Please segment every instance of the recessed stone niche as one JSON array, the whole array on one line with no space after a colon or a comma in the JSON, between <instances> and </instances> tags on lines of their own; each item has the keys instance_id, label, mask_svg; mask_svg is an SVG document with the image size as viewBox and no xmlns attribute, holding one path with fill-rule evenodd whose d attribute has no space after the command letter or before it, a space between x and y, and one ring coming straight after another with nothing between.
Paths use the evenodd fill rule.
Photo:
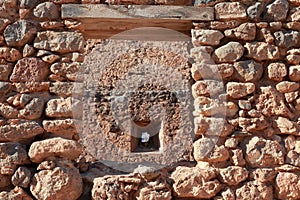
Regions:
<instances>
[{"instance_id":1,"label":"recessed stone niche","mask_svg":"<svg viewBox=\"0 0 300 200\"><path fill-rule=\"evenodd\" d=\"M181 34L181 41L157 41L135 40L122 40L120 34L110 40L106 40L97 45L86 58L83 64L84 85L82 93L83 102L83 126L80 137L88 153L95 157L98 161L122 171L131 171L139 165L161 167L183 160L189 160L192 149L193 137L193 126L192 121L193 99L191 95L191 82L188 50L190 43L188 37L180 33L165 29L157 30L155 27L152 31L162 31L163 35L174 34ZM151 34L151 27L147 31ZM140 39L145 38L142 34Z\"/></svg>"}]
</instances>

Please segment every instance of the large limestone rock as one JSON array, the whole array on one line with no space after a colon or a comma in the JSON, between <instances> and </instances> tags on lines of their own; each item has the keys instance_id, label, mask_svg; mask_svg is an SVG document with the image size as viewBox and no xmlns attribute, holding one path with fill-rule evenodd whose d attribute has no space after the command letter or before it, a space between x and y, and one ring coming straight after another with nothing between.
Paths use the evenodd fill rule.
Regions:
<instances>
[{"instance_id":1,"label":"large limestone rock","mask_svg":"<svg viewBox=\"0 0 300 200\"><path fill-rule=\"evenodd\" d=\"M192 39L194 46L209 45L217 45L221 42L220 41L224 36L220 31L214 30L204 30L200 29L200 30L193 29L191 33L192 33Z\"/></svg>"},{"instance_id":2,"label":"large limestone rock","mask_svg":"<svg viewBox=\"0 0 300 200\"><path fill-rule=\"evenodd\" d=\"M192 66L191 70L193 78L193 79L197 81L201 79L209 79L220 80L224 78L230 77L233 73L233 68L232 64L225 64L227 63L221 64L207 64L201 63L203 64L195 63Z\"/></svg>"},{"instance_id":3,"label":"large limestone rock","mask_svg":"<svg viewBox=\"0 0 300 200\"><path fill-rule=\"evenodd\" d=\"M276 83L276 88L279 92L284 93L288 93L293 92L297 90L298 90L299 86L299 83L286 81L283 81L281 82L277 84Z\"/></svg>"},{"instance_id":4,"label":"large limestone rock","mask_svg":"<svg viewBox=\"0 0 300 200\"><path fill-rule=\"evenodd\" d=\"M202 81L197 81L192 87L193 95L196 99L197 96L214 96L223 93L225 93L224 90L223 82L219 80L200 80Z\"/></svg>"},{"instance_id":5,"label":"large limestone rock","mask_svg":"<svg viewBox=\"0 0 300 200\"><path fill-rule=\"evenodd\" d=\"M136 198L138 200L149 200L153 199L158 200L171 200L172 198L172 193L168 185L163 183L151 182L146 186L137 191Z\"/></svg>"},{"instance_id":6,"label":"large limestone rock","mask_svg":"<svg viewBox=\"0 0 300 200\"><path fill-rule=\"evenodd\" d=\"M2 126L0 126L0 141L6 142L7 141L21 141L27 139L29 139L35 137L35 136L43 133L45 131L44 130L38 123L34 121L21 120L15 123L9 123Z\"/></svg>"},{"instance_id":7,"label":"large limestone rock","mask_svg":"<svg viewBox=\"0 0 300 200\"><path fill-rule=\"evenodd\" d=\"M263 200L261 199L268 200L273 200L273 190L272 186L268 186L264 184L257 182L252 181L254 182L249 182L245 183L242 187L237 188L236 193L236 200Z\"/></svg>"},{"instance_id":8,"label":"large limestone rock","mask_svg":"<svg viewBox=\"0 0 300 200\"><path fill-rule=\"evenodd\" d=\"M58 157L66 159L73 160L77 158L81 153L82 149L81 145L77 142L72 140L65 139L58 137L54 138L52 138L40 141L37 141L31 144L28 154L32 162L39 163L44 160L50 157Z\"/></svg>"},{"instance_id":9,"label":"large limestone rock","mask_svg":"<svg viewBox=\"0 0 300 200\"><path fill-rule=\"evenodd\" d=\"M238 2L223 2L221 3L217 3L219 4L215 5L215 13L216 19L237 19L243 19L247 18L247 15L245 7L240 3Z\"/></svg>"},{"instance_id":10,"label":"large limestone rock","mask_svg":"<svg viewBox=\"0 0 300 200\"><path fill-rule=\"evenodd\" d=\"M6 19L12 20L17 17L18 13L17 11L18 1L16 0L0 0L0 18L8 18Z\"/></svg>"},{"instance_id":11,"label":"large limestone rock","mask_svg":"<svg viewBox=\"0 0 300 200\"><path fill-rule=\"evenodd\" d=\"M3 200L33 200L33 198L25 192L22 188L18 187L15 187L13 190L9 191L4 191L0 193L0 199Z\"/></svg>"},{"instance_id":12,"label":"large limestone rock","mask_svg":"<svg viewBox=\"0 0 300 200\"><path fill-rule=\"evenodd\" d=\"M56 63L52 64L50 68L51 72L58 76L65 78L68 80L75 81L77 77L78 73L79 71L80 73L80 67L81 67L80 63L76 62L71 62L73 63Z\"/></svg>"},{"instance_id":13,"label":"large limestone rock","mask_svg":"<svg viewBox=\"0 0 300 200\"><path fill-rule=\"evenodd\" d=\"M222 62L226 62L231 63L236 61L240 59L243 55L244 51L244 47L238 42L230 42L228 43L218 48L217 48L213 54L213 59L218 63Z\"/></svg>"},{"instance_id":14,"label":"large limestone rock","mask_svg":"<svg viewBox=\"0 0 300 200\"><path fill-rule=\"evenodd\" d=\"M241 82L251 82L256 83L261 77L263 73L263 68L261 64L252 60L247 60L245 61L235 62L234 65L233 64L235 70L234 71L233 76L232 78L237 80Z\"/></svg>"},{"instance_id":15,"label":"large limestone rock","mask_svg":"<svg viewBox=\"0 0 300 200\"><path fill-rule=\"evenodd\" d=\"M242 24L236 28L227 30L225 30L225 36L233 39L237 39L247 41L251 41L255 39L256 33L256 25L253 23L244 23Z\"/></svg>"},{"instance_id":16,"label":"large limestone rock","mask_svg":"<svg viewBox=\"0 0 300 200\"><path fill-rule=\"evenodd\" d=\"M254 42L252 43L247 43L246 42L245 47L248 51L248 55L247 56L254 59L258 61L270 60L274 60L279 58L280 56L279 48L273 45L267 43L261 42Z\"/></svg>"},{"instance_id":17,"label":"large limestone rock","mask_svg":"<svg viewBox=\"0 0 300 200\"><path fill-rule=\"evenodd\" d=\"M130 200L130 192L131 194L137 190L142 181L141 179L142 178L137 175L114 175L108 176L110 175L102 177L96 178L93 180L92 197L93 200L115 199L119 199L120 197L124 200Z\"/></svg>"},{"instance_id":18,"label":"large limestone rock","mask_svg":"<svg viewBox=\"0 0 300 200\"><path fill-rule=\"evenodd\" d=\"M33 11L34 16L40 19L41 20L58 20L60 16L60 13L58 8L54 3L50 2L45 2L36 6Z\"/></svg>"},{"instance_id":19,"label":"large limestone rock","mask_svg":"<svg viewBox=\"0 0 300 200\"><path fill-rule=\"evenodd\" d=\"M300 175L299 173L285 172L279 172L276 178L275 185L276 190L275 190L277 195L279 199L283 200L285 199L292 200L296 200L300 198Z\"/></svg>"},{"instance_id":20,"label":"large limestone rock","mask_svg":"<svg viewBox=\"0 0 300 200\"><path fill-rule=\"evenodd\" d=\"M19 117L22 118L26 119L31 120L39 119L42 115L44 106L44 102L43 99L39 98L33 98L24 108L19 111Z\"/></svg>"},{"instance_id":21,"label":"large limestone rock","mask_svg":"<svg viewBox=\"0 0 300 200\"><path fill-rule=\"evenodd\" d=\"M248 172L246 168L244 168L237 166L232 166L222 169L220 169L220 178L222 182L228 185L237 185L241 182L247 179L248 177Z\"/></svg>"},{"instance_id":22,"label":"large limestone rock","mask_svg":"<svg viewBox=\"0 0 300 200\"><path fill-rule=\"evenodd\" d=\"M278 81L278 82L283 80L283 79L287 74L287 69L284 63L275 62L277 63L272 63L268 65L267 70L267 74L269 79L271 80Z\"/></svg>"},{"instance_id":23,"label":"large limestone rock","mask_svg":"<svg viewBox=\"0 0 300 200\"><path fill-rule=\"evenodd\" d=\"M194 168L184 167L180 167L175 168L177 169L172 173L171 177L174 181L173 188L175 195L182 198L193 198L210 199L216 195L221 189L221 185L216 178L217 175L214 169L203 169L195 167Z\"/></svg>"},{"instance_id":24,"label":"large limestone rock","mask_svg":"<svg viewBox=\"0 0 300 200\"><path fill-rule=\"evenodd\" d=\"M9 62L14 62L21 59L22 57L21 53L16 49L15 48L5 47L0 47L0 58L1 58Z\"/></svg>"},{"instance_id":25,"label":"large limestone rock","mask_svg":"<svg viewBox=\"0 0 300 200\"><path fill-rule=\"evenodd\" d=\"M3 174L12 175L16 169L17 166L20 165L28 164L29 162L28 155L27 157L27 152L24 146L19 143L0 143L0 153L1 151L0 160L0 174Z\"/></svg>"},{"instance_id":26,"label":"large limestone rock","mask_svg":"<svg viewBox=\"0 0 300 200\"><path fill-rule=\"evenodd\" d=\"M57 165L48 169L43 169L34 175L30 186L30 190L36 199L50 200L63 199L74 200L78 199L82 192L82 179L79 172L77 168L75 168L71 162L65 161L61 161L55 164Z\"/></svg>"},{"instance_id":27,"label":"large limestone rock","mask_svg":"<svg viewBox=\"0 0 300 200\"><path fill-rule=\"evenodd\" d=\"M219 162L226 161L229 157L229 153L227 149L222 145L223 146L218 146L214 140L207 138L200 138L202 139L198 139L193 145L194 149L194 157L196 161L215 162Z\"/></svg>"},{"instance_id":28,"label":"large limestone rock","mask_svg":"<svg viewBox=\"0 0 300 200\"><path fill-rule=\"evenodd\" d=\"M73 119L62 119L60 120L44 120L43 122L43 126L46 131L58 136L69 139L72 139L73 135L78 132L77 131L76 127L77 129L80 123Z\"/></svg>"},{"instance_id":29,"label":"large limestone rock","mask_svg":"<svg viewBox=\"0 0 300 200\"><path fill-rule=\"evenodd\" d=\"M289 4L288 4L287 0L275 0L275 1L267 6L266 7L266 16L265 14L264 18L271 21L282 21L286 19L287 13L289 8Z\"/></svg>"},{"instance_id":30,"label":"large limestone rock","mask_svg":"<svg viewBox=\"0 0 300 200\"><path fill-rule=\"evenodd\" d=\"M264 115L270 117L276 115L280 115L284 117L291 118L293 117L293 114L285 104L284 100L284 96L280 93L273 87L272 86L268 86L266 87L260 87L260 93L256 99L256 106L257 110L261 111Z\"/></svg>"},{"instance_id":31,"label":"large limestone rock","mask_svg":"<svg viewBox=\"0 0 300 200\"><path fill-rule=\"evenodd\" d=\"M70 97L66 99L60 98L62 99L53 99L48 101L47 103L46 110L45 109L46 116L51 117L62 118L62 117L66 118L70 118L73 116L72 111L72 100Z\"/></svg>"},{"instance_id":32,"label":"large limestone rock","mask_svg":"<svg viewBox=\"0 0 300 200\"><path fill-rule=\"evenodd\" d=\"M277 141L267 140L256 136L252 138L245 144L245 150L246 160L251 167L275 167L275 166L284 164L285 154L285 150Z\"/></svg>"},{"instance_id":33,"label":"large limestone rock","mask_svg":"<svg viewBox=\"0 0 300 200\"><path fill-rule=\"evenodd\" d=\"M20 60L19 60L15 66L13 70L12 74L9 79L13 82L40 82L46 80L47 76L49 72L49 68L47 64L38 58L24 58Z\"/></svg>"},{"instance_id":34,"label":"large limestone rock","mask_svg":"<svg viewBox=\"0 0 300 200\"><path fill-rule=\"evenodd\" d=\"M85 42L82 34L81 33L71 32L62 32L47 31L43 32L38 32L37 36L34 42L34 47L38 49L48 50L61 53L75 52L77 51L81 52L84 50L84 46Z\"/></svg>"},{"instance_id":35,"label":"large limestone rock","mask_svg":"<svg viewBox=\"0 0 300 200\"><path fill-rule=\"evenodd\" d=\"M229 96L233 98L238 99L246 96L254 92L255 91L255 87L254 83L244 83L232 82L228 82L226 86L226 91Z\"/></svg>"},{"instance_id":36,"label":"large limestone rock","mask_svg":"<svg viewBox=\"0 0 300 200\"><path fill-rule=\"evenodd\" d=\"M273 127L275 129L276 133L282 134L299 135L300 135L299 131L299 128L296 122L293 122L286 118L279 116L278 118L274 120Z\"/></svg>"},{"instance_id":37,"label":"large limestone rock","mask_svg":"<svg viewBox=\"0 0 300 200\"><path fill-rule=\"evenodd\" d=\"M27 43L33 42L32 41L37 31L36 25L33 22L25 20L20 20L8 26L7 26L4 32L4 34L5 40L8 46L19 47L23 46Z\"/></svg>"}]
</instances>

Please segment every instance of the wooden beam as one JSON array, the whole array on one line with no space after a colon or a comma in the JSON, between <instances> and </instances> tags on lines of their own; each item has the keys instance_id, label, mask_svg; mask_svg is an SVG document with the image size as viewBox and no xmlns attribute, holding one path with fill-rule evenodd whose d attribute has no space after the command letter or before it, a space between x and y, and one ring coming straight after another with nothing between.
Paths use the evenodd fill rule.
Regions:
<instances>
[{"instance_id":1,"label":"wooden beam","mask_svg":"<svg viewBox=\"0 0 300 200\"><path fill-rule=\"evenodd\" d=\"M61 14L63 19L74 19L80 21L83 25L85 30L83 33L86 38L101 39L111 38L114 35L125 31L143 27L159 27L169 29L183 33L189 36L193 21L209 21L214 19L214 12L213 8L186 6L165 6L143 5L114 5L94 4L90 5L72 4L63 4ZM170 34L164 31L156 31L152 33L147 33L148 29L143 31L139 30L138 34L156 34L155 38L169 38L165 35L159 36L159 34ZM124 38L131 38L136 34L132 31L125 34L129 35ZM168 40L178 40L178 35L172 36L172 33ZM187 40L185 38L181 40Z\"/></svg>"},{"instance_id":2,"label":"wooden beam","mask_svg":"<svg viewBox=\"0 0 300 200\"><path fill-rule=\"evenodd\" d=\"M194 21L210 21L214 20L214 9L209 7L178 6L167 6L145 5L116 5L94 4L81 5L79 4L63 4L62 7L62 18L64 19L68 18L77 19L89 18L116 19L163 19L172 19Z\"/></svg>"}]
</instances>

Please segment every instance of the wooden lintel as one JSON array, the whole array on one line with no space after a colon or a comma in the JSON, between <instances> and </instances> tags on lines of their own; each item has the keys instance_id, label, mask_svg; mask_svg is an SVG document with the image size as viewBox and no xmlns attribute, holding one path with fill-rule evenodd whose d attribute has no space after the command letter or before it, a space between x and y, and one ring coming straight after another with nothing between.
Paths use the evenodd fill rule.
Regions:
<instances>
[{"instance_id":1,"label":"wooden lintel","mask_svg":"<svg viewBox=\"0 0 300 200\"><path fill-rule=\"evenodd\" d=\"M189 35L191 30L193 21L210 21L214 19L214 12L213 8L205 7L181 6L166 6L144 5L116 5L94 4L90 5L74 4L63 4L61 14L63 19L74 19L79 21L83 24L85 32L83 33L86 38L101 39L109 38L119 33L137 28L148 27L157 27L169 29ZM174 38L170 37L169 40L178 40L177 34ZM157 38L168 38L163 36ZM155 33L160 34L160 30ZM129 33L132 35L133 31ZM142 33L148 32L147 30Z\"/></svg>"},{"instance_id":2,"label":"wooden lintel","mask_svg":"<svg viewBox=\"0 0 300 200\"><path fill-rule=\"evenodd\" d=\"M214 20L214 9L209 7L180 6L168 6L146 5L116 5L94 4L90 5L90 4L85 5L79 4L63 4L62 7L62 19L71 18L75 19L92 18L99 18L106 19L104 18L117 19L163 19L197 21L210 21Z\"/></svg>"}]
</instances>

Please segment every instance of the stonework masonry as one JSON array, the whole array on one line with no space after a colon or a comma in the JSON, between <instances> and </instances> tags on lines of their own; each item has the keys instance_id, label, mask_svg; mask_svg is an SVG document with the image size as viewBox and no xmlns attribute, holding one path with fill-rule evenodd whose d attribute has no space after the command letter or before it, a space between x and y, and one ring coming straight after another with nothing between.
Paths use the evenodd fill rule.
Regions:
<instances>
[{"instance_id":1,"label":"stonework masonry","mask_svg":"<svg viewBox=\"0 0 300 200\"><path fill-rule=\"evenodd\" d=\"M240 1L210 0L54 0L0 0L0 200L140 200L202 199L225 200L300 200L300 0L244 0ZM163 27L186 34L187 39L163 35L176 51L160 51L160 32L153 32L140 38L156 41L157 47L143 41L133 43L129 41L107 40L113 34L143 26ZM128 108L114 107L115 111L128 112L133 119L136 127L124 132L114 118L111 106L117 96L119 100L131 87L127 83L139 86L137 92L131 94ZM99 158L113 159L128 163L140 161L162 162L163 167L137 165L128 172L99 162ZM84 75L88 74L87 66L92 66L95 72L89 74L98 84L89 104L82 103L80 97L84 96ZM155 80L150 71L143 71L146 83L137 78L118 85L126 73L132 73L139 77L139 71L129 71L139 66L144 70L154 62L169 68L156 68ZM144 133L142 128L155 121L148 115L152 112L159 119L158 128L146 143L139 139ZM176 80L177 72L188 86L189 98L181 101L176 92L169 92L168 88L187 86ZM187 150L171 161L161 155L176 155L171 151L183 145ZM90 122L93 126L89 130L83 119L92 111L98 114ZM161 118L161 112L152 111L150 106L165 106L167 115ZM107 59L113 59L107 70L99 71ZM159 85L154 81L167 79L166 85ZM116 58L113 53L127 51ZM113 143L114 147L106 145L106 139ZM121 149L129 154L120 157ZM101 9L102 18L96 13L97 9ZM118 118L127 121L125 114ZM97 52L108 57L97 57ZM99 141L97 134L103 134Z\"/></svg>"}]
</instances>

